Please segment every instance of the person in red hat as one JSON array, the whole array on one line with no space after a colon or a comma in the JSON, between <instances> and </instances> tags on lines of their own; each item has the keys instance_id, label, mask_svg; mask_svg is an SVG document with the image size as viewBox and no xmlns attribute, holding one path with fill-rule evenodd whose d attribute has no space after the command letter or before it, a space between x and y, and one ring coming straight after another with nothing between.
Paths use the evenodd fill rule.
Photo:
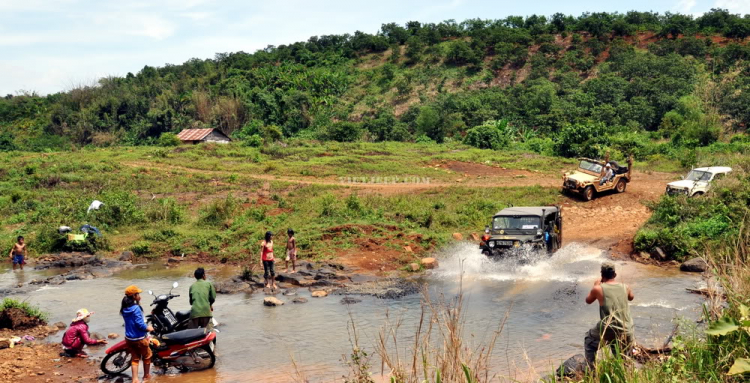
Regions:
<instances>
[{"instance_id":1,"label":"person in red hat","mask_svg":"<svg viewBox=\"0 0 750 383\"><path fill-rule=\"evenodd\" d=\"M82 307L77 313L71 324L63 336L62 343L64 350L64 356L73 357L80 357L85 358L89 356L83 349L85 345L106 344L107 340L95 340L90 337L88 324L90 317L93 313Z\"/></svg>"},{"instance_id":2,"label":"person in red hat","mask_svg":"<svg viewBox=\"0 0 750 383\"><path fill-rule=\"evenodd\" d=\"M144 319L143 310L139 303L141 299L140 293L143 291L136 286L132 285L126 288L124 297L121 304L121 308L120 312L123 317L125 324L125 340L132 357L131 367L132 369L132 383L139 383L138 372L138 367L141 360L143 361L144 371L143 380L150 379L150 368L152 353L149 344L148 333L153 331L153 327L147 324Z\"/></svg>"}]
</instances>

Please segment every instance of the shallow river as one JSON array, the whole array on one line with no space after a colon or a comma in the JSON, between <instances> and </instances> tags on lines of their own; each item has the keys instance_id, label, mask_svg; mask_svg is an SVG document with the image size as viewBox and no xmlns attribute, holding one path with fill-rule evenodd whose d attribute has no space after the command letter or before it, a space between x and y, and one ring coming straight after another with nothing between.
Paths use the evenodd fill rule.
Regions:
<instances>
[{"instance_id":1,"label":"shallow river","mask_svg":"<svg viewBox=\"0 0 750 383\"><path fill-rule=\"evenodd\" d=\"M526 380L550 371L562 360L582 351L583 335L598 319L598 308L583 301L599 272L599 264L607 258L600 250L572 243L552 256L526 263L506 261L493 262L483 258L474 245L462 244L445 251L440 260L440 267L427 277L431 296L435 299L454 297L462 284L464 293L464 334L472 344L480 344L495 330L512 303L512 308L503 332L497 342L493 356L492 370L501 376ZM303 375L311 382L339 382L347 370L341 356L351 354L349 320L354 320L362 348L374 355L375 340L387 313L393 321L402 319L399 338L401 353L409 344L420 317L422 297L418 294L395 300L384 300L361 296L363 302L349 306L340 304L341 297L311 298L308 290L300 289L298 295L309 299L307 304L291 304L291 297L276 296L288 302L284 306L272 308L262 306L263 293L227 295L219 295L215 307L215 318L220 322L217 349L217 364L213 370L173 376L158 376L153 382L285 382L295 380L295 362ZM51 322L70 322L78 309L84 307L96 312L90 322L91 332L123 334L124 329L118 312L124 287L134 283L143 289L165 294L175 280L181 284L173 293L183 295L171 302L174 311L188 308L187 294L195 265L185 265L168 269L161 265L150 265L123 272L109 278L84 281L70 281L60 286L46 287L22 297L51 313ZM699 276L628 262L617 262L618 277L632 287L636 298L631 305L636 327L636 339L645 345L660 345L671 331L675 317L693 319L699 316L702 298L684 290L699 283ZM0 275L0 287L12 286L51 273L30 270L12 272L6 269ZM240 269L231 267L208 268L209 278L221 279L237 274ZM102 356L105 347L89 349L94 356ZM144 295L142 304L147 310L152 297ZM380 371L380 361L372 359L373 370ZM51 339L59 342L61 333Z\"/></svg>"}]
</instances>

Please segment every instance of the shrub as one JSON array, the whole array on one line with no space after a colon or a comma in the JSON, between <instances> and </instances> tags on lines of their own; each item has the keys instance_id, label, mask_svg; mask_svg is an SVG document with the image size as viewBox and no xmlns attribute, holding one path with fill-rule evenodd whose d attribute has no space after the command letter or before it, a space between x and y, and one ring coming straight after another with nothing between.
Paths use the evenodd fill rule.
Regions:
<instances>
[{"instance_id":1,"label":"shrub","mask_svg":"<svg viewBox=\"0 0 750 383\"><path fill-rule=\"evenodd\" d=\"M326 132L326 137L331 140L341 142L352 142L357 141L360 137L362 132L362 128L360 123L345 121L341 121L329 125Z\"/></svg>"},{"instance_id":2,"label":"shrub","mask_svg":"<svg viewBox=\"0 0 750 383\"><path fill-rule=\"evenodd\" d=\"M200 214L199 223L206 226L216 226L220 225L233 216L239 206L238 200L230 194L224 199L218 199L214 201L208 206L203 209Z\"/></svg>"},{"instance_id":3,"label":"shrub","mask_svg":"<svg viewBox=\"0 0 750 383\"><path fill-rule=\"evenodd\" d=\"M126 191L111 192L103 193L100 199L104 203L99 210L93 210L89 213L94 226L98 226L105 229L118 227L128 225L143 223L146 217L142 209L141 209L136 195Z\"/></svg>"},{"instance_id":4,"label":"shrub","mask_svg":"<svg viewBox=\"0 0 750 383\"><path fill-rule=\"evenodd\" d=\"M250 136L249 136L244 142L246 146L253 147L258 147L262 146L263 142L263 138L258 134L254 134Z\"/></svg>"},{"instance_id":5,"label":"shrub","mask_svg":"<svg viewBox=\"0 0 750 383\"><path fill-rule=\"evenodd\" d=\"M185 213L184 207L180 205L177 201L171 198L160 198L151 203L145 213L148 220L152 222L162 222L170 224L179 224L184 221Z\"/></svg>"},{"instance_id":6,"label":"shrub","mask_svg":"<svg viewBox=\"0 0 750 383\"><path fill-rule=\"evenodd\" d=\"M150 253L151 252L150 243L146 241L137 241L131 246L131 250L135 255L142 256Z\"/></svg>"},{"instance_id":7,"label":"shrub","mask_svg":"<svg viewBox=\"0 0 750 383\"><path fill-rule=\"evenodd\" d=\"M510 144L510 136L506 133L507 121L489 121L481 125L468 130L463 142L466 144L482 149L489 149L498 150Z\"/></svg>"},{"instance_id":8,"label":"shrub","mask_svg":"<svg viewBox=\"0 0 750 383\"><path fill-rule=\"evenodd\" d=\"M156 143L160 146L167 147L172 147L177 146L181 144L181 140L175 134L171 133L162 133L158 139Z\"/></svg>"},{"instance_id":9,"label":"shrub","mask_svg":"<svg viewBox=\"0 0 750 383\"><path fill-rule=\"evenodd\" d=\"M49 314L41 310L38 306L34 306L24 301L19 301L15 299L9 298L5 298L0 304L0 311L14 308L22 310L24 312L29 316L37 319L45 323L49 320Z\"/></svg>"},{"instance_id":10,"label":"shrub","mask_svg":"<svg viewBox=\"0 0 750 383\"><path fill-rule=\"evenodd\" d=\"M606 129L602 123L595 124L569 124L563 127L557 137L554 147L555 153L560 156L569 157L583 156L596 158L601 156L604 144L607 142L605 137Z\"/></svg>"}]
</instances>

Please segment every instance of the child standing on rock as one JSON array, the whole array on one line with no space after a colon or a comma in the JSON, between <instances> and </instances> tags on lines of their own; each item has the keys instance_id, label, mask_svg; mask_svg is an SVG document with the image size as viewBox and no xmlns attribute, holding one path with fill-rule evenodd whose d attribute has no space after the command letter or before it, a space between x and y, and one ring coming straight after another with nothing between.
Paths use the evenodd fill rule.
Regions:
<instances>
[{"instance_id":1,"label":"child standing on rock","mask_svg":"<svg viewBox=\"0 0 750 383\"><path fill-rule=\"evenodd\" d=\"M296 240L294 236L294 230L290 228L287 231L288 237L286 245L287 256L285 262L285 271L283 272L288 272L288 264L290 260L292 264L292 273L296 273L296 261L297 255Z\"/></svg>"},{"instance_id":2,"label":"child standing on rock","mask_svg":"<svg viewBox=\"0 0 750 383\"><path fill-rule=\"evenodd\" d=\"M274 290L277 288L275 281L274 261L273 246L272 235L274 234L270 231L266 231L264 241L261 242L261 262L264 272L265 287Z\"/></svg>"}]
</instances>

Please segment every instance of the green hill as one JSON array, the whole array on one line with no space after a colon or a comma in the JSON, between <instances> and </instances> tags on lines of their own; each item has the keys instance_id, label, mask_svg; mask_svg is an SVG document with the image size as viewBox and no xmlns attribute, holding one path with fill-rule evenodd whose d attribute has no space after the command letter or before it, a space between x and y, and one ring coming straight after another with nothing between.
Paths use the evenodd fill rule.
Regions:
<instances>
[{"instance_id":1,"label":"green hill","mask_svg":"<svg viewBox=\"0 0 750 383\"><path fill-rule=\"evenodd\" d=\"M78 146L139 145L157 143L159 136L186 128L215 127L236 139L246 139L252 145L294 137L342 141L438 141L462 140L477 147L498 149L512 142L535 152L567 156L630 152L641 158L656 154L684 158L688 151L744 131L749 120L748 71L750 19L716 8L700 17L668 13L630 12L626 14L586 13L578 17L564 15L516 17L494 20L473 19L462 22L384 24L376 35L361 33L310 37L308 41L267 48L252 54L241 52L217 54L214 59L194 59L182 64L157 68L146 66L137 74L99 79L98 84L42 97L37 95L8 96L0 100L0 150L55 150Z\"/></svg>"}]
</instances>

